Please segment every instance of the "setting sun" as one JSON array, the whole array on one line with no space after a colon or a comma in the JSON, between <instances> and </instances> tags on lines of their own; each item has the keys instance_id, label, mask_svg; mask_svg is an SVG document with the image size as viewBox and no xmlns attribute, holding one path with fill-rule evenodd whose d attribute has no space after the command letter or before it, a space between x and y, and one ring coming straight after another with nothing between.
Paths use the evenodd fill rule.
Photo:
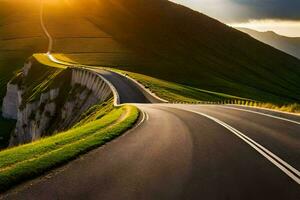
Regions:
<instances>
[{"instance_id":1,"label":"setting sun","mask_svg":"<svg viewBox=\"0 0 300 200\"><path fill-rule=\"evenodd\" d=\"M294 0L0 0L0 199L15 200L241 200L300 200L300 28L300 0Z\"/></svg>"}]
</instances>

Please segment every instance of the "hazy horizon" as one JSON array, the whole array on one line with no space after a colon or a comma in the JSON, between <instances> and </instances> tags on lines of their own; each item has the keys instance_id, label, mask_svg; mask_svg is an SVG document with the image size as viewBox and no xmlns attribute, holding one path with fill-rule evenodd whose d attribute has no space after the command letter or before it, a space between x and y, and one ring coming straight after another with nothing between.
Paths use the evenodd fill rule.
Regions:
<instances>
[{"instance_id":1,"label":"hazy horizon","mask_svg":"<svg viewBox=\"0 0 300 200\"><path fill-rule=\"evenodd\" d=\"M259 31L273 31L281 35L292 37L300 37L300 1L298 2L291 0L269 0L268 2L264 1L257 1L247 0L243 1L235 0L170 0L172 1L186 6L203 13L231 26L236 27L250 28Z\"/></svg>"}]
</instances>

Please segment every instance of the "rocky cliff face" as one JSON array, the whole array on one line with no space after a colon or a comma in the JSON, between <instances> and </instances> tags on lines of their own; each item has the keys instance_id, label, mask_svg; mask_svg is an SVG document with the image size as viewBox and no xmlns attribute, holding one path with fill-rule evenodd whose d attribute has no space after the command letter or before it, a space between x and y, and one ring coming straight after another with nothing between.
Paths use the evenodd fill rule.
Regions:
<instances>
[{"instance_id":1,"label":"rocky cliff face","mask_svg":"<svg viewBox=\"0 0 300 200\"><path fill-rule=\"evenodd\" d=\"M20 106L22 99L22 90L19 89L18 85L13 85L15 84L8 83L7 86L7 92L5 97L3 101L2 114L4 118L13 119L17 120L18 114L18 107Z\"/></svg>"},{"instance_id":2,"label":"rocky cliff face","mask_svg":"<svg viewBox=\"0 0 300 200\"><path fill-rule=\"evenodd\" d=\"M85 70L75 68L63 70L61 73L54 72L44 77L50 77L54 78L45 82L45 78L38 81L32 80L32 84L28 84L28 79L34 77L34 74L41 70L28 61L25 65L21 73L14 79L9 82L7 86L7 92L3 102L3 117L17 120L16 126L10 140L10 146L31 142L45 136L50 135L56 132L68 129L78 122L81 116L87 109L96 104L104 102L113 96L111 89L96 73ZM40 90L35 89L39 87L44 87Z\"/></svg>"}]
</instances>

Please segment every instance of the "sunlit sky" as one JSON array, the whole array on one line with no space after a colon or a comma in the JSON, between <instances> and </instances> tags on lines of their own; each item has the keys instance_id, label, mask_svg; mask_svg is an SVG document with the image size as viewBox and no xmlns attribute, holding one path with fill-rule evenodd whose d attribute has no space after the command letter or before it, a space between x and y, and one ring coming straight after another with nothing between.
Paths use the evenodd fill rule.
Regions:
<instances>
[{"instance_id":1,"label":"sunlit sky","mask_svg":"<svg viewBox=\"0 0 300 200\"><path fill-rule=\"evenodd\" d=\"M260 31L273 31L279 34L292 37L300 37L300 0L170 0L177 3L182 4L219 20L229 25L236 27L242 27L249 28Z\"/></svg>"}]
</instances>

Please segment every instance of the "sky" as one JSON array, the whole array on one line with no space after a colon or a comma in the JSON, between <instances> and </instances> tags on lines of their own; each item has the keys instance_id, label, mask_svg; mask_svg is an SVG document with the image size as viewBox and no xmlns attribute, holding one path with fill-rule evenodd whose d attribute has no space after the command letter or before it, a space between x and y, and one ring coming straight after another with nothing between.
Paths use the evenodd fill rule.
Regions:
<instances>
[{"instance_id":1,"label":"sky","mask_svg":"<svg viewBox=\"0 0 300 200\"><path fill-rule=\"evenodd\" d=\"M219 20L222 22L235 27L242 27L254 29L260 31L273 31L279 34L292 37L300 37L300 0L171 0L177 3L182 4Z\"/></svg>"}]
</instances>

